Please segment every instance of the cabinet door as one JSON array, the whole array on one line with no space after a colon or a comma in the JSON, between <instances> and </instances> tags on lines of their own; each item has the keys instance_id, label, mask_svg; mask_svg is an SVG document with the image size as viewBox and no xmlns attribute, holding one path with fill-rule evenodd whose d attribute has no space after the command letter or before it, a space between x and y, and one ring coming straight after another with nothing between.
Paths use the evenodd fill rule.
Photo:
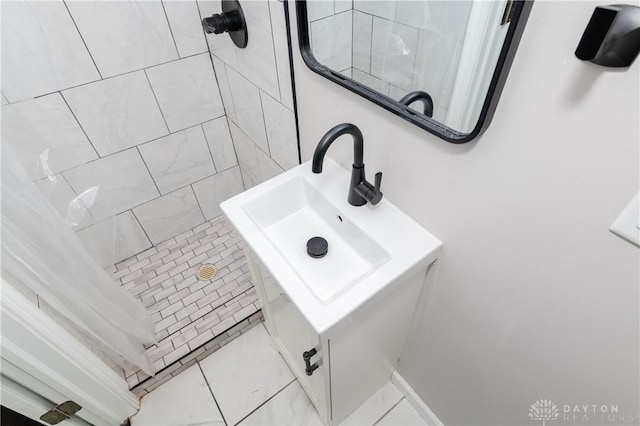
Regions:
<instances>
[{"instance_id":1,"label":"cabinet door","mask_svg":"<svg viewBox=\"0 0 640 426\"><path fill-rule=\"evenodd\" d=\"M327 424L330 417L327 394L328 388L324 381L328 379L328 354L321 344L320 337L314 330L298 309L290 300L269 272L259 260L255 260L264 285L266 299L265 303L268 307L266 314L270 316L275 333L274 337L284 357L298 378L301 385L318 411L323 421ZM311 364L318 363L319 367L315 370L311 376L306 375L303 353L312 349L316 347L317 353L310 360Z\"/></svg>"}]
</instances>

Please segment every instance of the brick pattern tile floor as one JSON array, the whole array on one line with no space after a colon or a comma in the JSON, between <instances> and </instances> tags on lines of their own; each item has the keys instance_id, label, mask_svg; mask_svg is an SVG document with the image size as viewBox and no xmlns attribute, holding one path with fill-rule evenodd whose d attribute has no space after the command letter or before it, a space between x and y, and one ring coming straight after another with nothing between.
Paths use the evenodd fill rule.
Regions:
<instances>
[{"instance_id":1,"label":"brick pattern tile floor","mask_svg":"<svg viewBox=\"0 0 640 426\"><path fill-rule=\"evenodd\" d=\"M244 254L239 244L240 239L223 215L209 221L115 265L112 278L126 291L140 301L149 310L156 325L157 344L146 348L156 372L173 364L215 337L220 335L258 311L257 297ZM210 281L200 281L197 277L198 269L205 264L212 264L218 269L217 273ZM149 377L140 370L125 371L129 385L132 387Z\"/></svg>"}]
</instances>

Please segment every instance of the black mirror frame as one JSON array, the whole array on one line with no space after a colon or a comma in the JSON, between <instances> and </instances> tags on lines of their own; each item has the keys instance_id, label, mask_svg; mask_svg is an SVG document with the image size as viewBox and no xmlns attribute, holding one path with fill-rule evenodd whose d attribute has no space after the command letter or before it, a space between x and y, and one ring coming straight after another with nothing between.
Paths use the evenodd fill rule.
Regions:
<instances>
[{"instance_id":1,"label":"black mirror frame","mask_svg":"<svg viewBox=\"0 0 640 426\"><path fill-rule=\"evenodd\" d=\"M469 142L483 133L490 124L521 38L527 20L533 5L533 0L514 0L512 19L491 80L489 88L476 125L470 133L462 133L419 113L415 112L398 102L319 63L313 55L309 41L306 0L296 0L296 7L299 47L304 61L309 68L316 73L365 98L413 124L451 143L460 144Z\"/></svg>"}]
</instances>

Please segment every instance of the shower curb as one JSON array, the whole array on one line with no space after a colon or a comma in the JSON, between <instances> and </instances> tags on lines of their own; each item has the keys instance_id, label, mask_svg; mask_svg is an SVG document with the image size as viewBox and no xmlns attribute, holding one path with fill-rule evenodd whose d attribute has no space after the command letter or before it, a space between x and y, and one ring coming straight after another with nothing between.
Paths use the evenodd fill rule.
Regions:
<instances>
[{"instance_id":1,"label":"shower curb","mask_svg":"<svg viewBox=\"0 0 640 426\"><path fill-rule=\"evenodd\" d=\"M130 389L136 396L141 397L147 394L169 380L200 361L204 359L241 335L245 333L264 320L262 310L259 310L244 319L184 356L161 370L157 372L155 376L147 378Z\"/></svg>"}]
</instances>

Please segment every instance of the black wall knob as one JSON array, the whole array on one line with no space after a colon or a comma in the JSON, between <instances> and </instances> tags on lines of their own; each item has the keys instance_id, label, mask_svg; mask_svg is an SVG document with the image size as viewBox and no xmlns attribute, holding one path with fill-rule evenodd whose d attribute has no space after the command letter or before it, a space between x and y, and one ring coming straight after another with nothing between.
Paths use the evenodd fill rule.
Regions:
<instances>
[{"instance_id":1,"label":"black wall knob","mask_svg":"<svg viewBox=\"0 0 640 426\"><path fill-rule=\"evenodd\" d=\"M215 14L208 18L203 18L203 25L205 32L210 33L218 34L232 31L236 31L242 27L242 25L239 19L237 12L228 12L220 14Z\"/></svg>"},{"instance_id":2,"label":"black wall knob","mask_svg":"<svg viewBox=\"0 0 640 426\"><path fill-rule=\"evenodd\" d=\"M213 15L202 20L202 26L206 33L210 33L219 34L227 32L236 46L240 48L246 48L248 41L248 35L245 18L240 3L236 0L221 0L222 9L222 13Z\"/></svg>"}]
</instances>

